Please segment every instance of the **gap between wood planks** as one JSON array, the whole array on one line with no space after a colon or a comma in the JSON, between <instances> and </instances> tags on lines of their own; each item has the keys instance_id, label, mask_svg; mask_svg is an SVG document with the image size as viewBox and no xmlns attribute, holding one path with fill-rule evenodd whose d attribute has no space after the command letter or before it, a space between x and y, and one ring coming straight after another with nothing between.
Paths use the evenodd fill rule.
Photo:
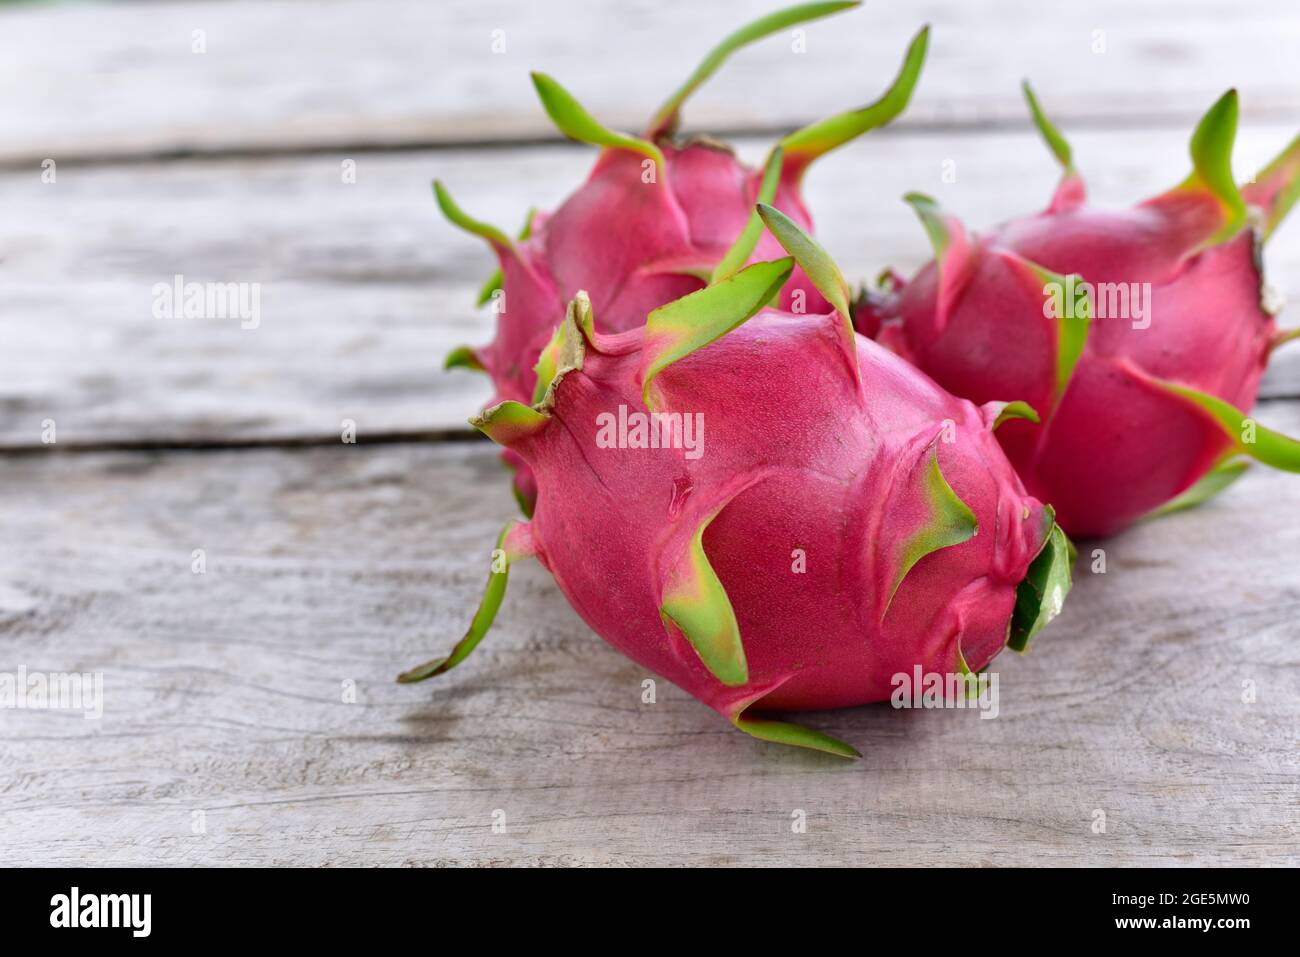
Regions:
<instances>
[{"instance_id":1,"label":"gap between wood planks","mask_svg":"<svg viewBox=\"0 0 1300 957\"><path fill-rule=\"evenodd\" d=\"M364 155L432 151L490 150L504 152L573 143L563 135L515 136L507 138L468 138L406 139L357 141L320 139L310 142L270 145L251 143L226 146L204 146L80 153L63 151L61 162L84 167L114 167L187 160L230 160L271 159L344 153ZM1068 112L1052 118L1059 125L1079 132L1141 130L1190 130L1200 118L1200 112L1154 112L1146 114L1095 113L1071 116ZM873 137L919 134L1021 134L1035 130L1029 119L991 118L902 120L872 132ZM779 138L790 132L790 125L761 125L707 130L708 135L728 142L748 138ZM1261 108L1242 114L1243 124L1271 124L1295 121L1294 108ZM43 160L43 153L0 157L0 172L26 171ZM681 132L686 138L706 131L687 129Z\"/></svg>"},{"instance_id":2,"label":"gap between wood planks","mask_svg":"<svg viewBox=\"0 0 1300 957\"><path fill-rule=\"evenodd\" d=\"M489 440L482 432L466 429L401 430L397 429L368 433L364 439L358 437L354 443L343 443L337 432L318 434L216 438L149 438L42 443L0 444L0 455L15 456L32 456L44 454L87 454L113 452L214 452L275 449L288 450L317 448L348 444L383 446L422 444L470 443Z\"/></svg>"},{"instance_id":3,"label":"gap between wood planks","mask_svg":"<svg viewBox=\"0 0 1300 957\"><path fill-rule=\"evenodd\" d=\"M42 443L0 444L0 455L9 457L68 454L129 453L152 453L165 452L194 453L276 449L287 451L321 448L347 444L378 446L457 444L487 442L487 436L477 430L446 428L429 430L395 429L368 433L364 440L359 437L352 443L343 443L337 433L197 439L193 438L152 438L80 441L46 444ZM1275 408L1300 401L1300 395L1282 395L1259 399L1253 409Z\"/></svg>"}]
</instances>

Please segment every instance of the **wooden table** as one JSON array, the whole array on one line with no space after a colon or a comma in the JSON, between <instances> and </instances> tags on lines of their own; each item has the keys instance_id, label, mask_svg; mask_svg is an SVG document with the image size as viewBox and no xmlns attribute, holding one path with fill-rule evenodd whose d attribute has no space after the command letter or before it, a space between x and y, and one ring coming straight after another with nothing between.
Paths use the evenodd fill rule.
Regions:
<instances>
[{"instance_id":1,"label":"wooden table","mask_svg":"<svg viewBox=\"0 0 1300 957\"><path fill-rule=\"evenodd\" d=\"M1150 864L1297 863L1300 831L1300 479L1259 469L1216 502L1106 541L1106 574L1081 571L1066 611L1026 657L1000 657L1001 717L869 707L807 718L865 752L856 764L752 741L666 681L642 704L643 671L590 634L538 566L519 567L495 629L469 662L435 684L399 688L392 676L458 636L482 586L484 548L514 508L493 449L463 423L489 393L479 377L438 371L447 347L490 337L489 318L470 305L491 264L486 250L440 221L427 186L437 174L477 216L511 228L529 205L554 206L586 173L593 151L558 141L532 96L527 69L551 71L611 125L637 126L715 38L776 1L609 4L261 2L5 8L0 15L0 306L6 343L0 362L0 670L102 672L103 718L62 711L0 711L0 826L10 864ZM1058 173L1024 117L1016 83L1027 74L1066 132L1099 203L1126 204L1180 180L1195 117L1231 84L1244 98L1237 169L1255 169L1300 128L1294 61L1300 10L1285 0L1235 3L1230 17L1213 1L975 4L880 4L809 27L803 59L777 38L742 53L687 107L688 127L727 133L754 159L780 130L876 96L920 22L934 23L930 62L906 119L826 159L808 176L808 198L824 241L852 277L917 266L929 252L901 193L922 188L978 227L1044 204ZM151 288L174 277L262 284L262 323L153 317ZM1300 346L1269 372L1260 421L1300 434ZM1300 294L1300 224L1288 223L1267 249L1273 285ZM356 422L357 444L339 441L343 419Z\"/></svg>"}]
</instances>

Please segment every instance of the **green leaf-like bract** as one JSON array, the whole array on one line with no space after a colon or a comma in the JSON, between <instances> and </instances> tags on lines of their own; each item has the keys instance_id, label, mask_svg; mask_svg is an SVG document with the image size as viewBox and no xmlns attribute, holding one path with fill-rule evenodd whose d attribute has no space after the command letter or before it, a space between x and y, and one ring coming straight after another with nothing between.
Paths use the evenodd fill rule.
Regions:
<instances>
[{"instance_id":1,"label":"green leaf-like bract","mask_svg":"<svg viewBox=\"0 0 1300 957\"><path fill-rule=\"evenodd\" d=\"M1297 136L1280 154L1255 176L1243 190L1247 203L1251 202L1251 194L1261 189L1266 190L1267 200L1265 207L1262 227L1264 238L1268 238L1288 214L1300 197L1300 136Z\"/></svg>"},{"instance_id":2,"label":"green leaf-like bract","mask_svg":"<svg viewBox=\"0 0 1300 957\"><path fill-rule=\"evenodd\" d=\"M846 743L826 734L794 723L751 716L743 711L733 717L733 724L739 729L757 738L771 742L801 747L851 759L861 758L861 753Z\"/></svg>"},{"instance_id":3,"label":"green leaf-like bract","mask_svg":"<svg viewBox=\"0 0 1300 957\"><path fill-rule=\"evenodd\" d=\"M1215 396L1174 383L1161 380L1153 380L1159 386L1191 403L1195 407L1210 415L1221 428L1235 450L1265 464L1287 471L1300 472L1300 441L1260 425L1229 403ZM1253 433L1254 442L1245 440L1246 433ZM1249 418L1251 427L1246 426Z\"/></svg>"},{"instance_id":4,"label":"green leaf-like bract","mask_svg":"<svg viewBox=\"0 0 1300 957\"><path fill-rule=\"evenodd\" d=\"M1233 460L1219 463L1189 488L1171 500L1147 514L1144 518L1156 518L1196 507L1216 496L1237 480L1249 467L1249 461L1241 460Z\"/></svg>"},{"instance_id":5,"label":"green leaf-like bract","mask_svg":"<svg viewBox=\"0 0 1300 957\"><path fill-rule=\"evenodd\" d=\"M639 153L655 161L658 166L661 180L665 170L663 153L653 143L630 135L610 130L601 124L566 90L556 81L545 73L534 72L532 76L535 87L546 111L561 132L577 141L608 148L624 149Z\"/></svg>"},{"instance_id":6,"label":"green leaf-like bract","mask_svg":"<svg viewBox=\"0 0 1300 957\"><path fill-rule=\"evenodd\" d=\"M1015 419L1025 420L1034 423L1040 423L1040 417L1034 408L1024 401L1017 400L1003 403L990 429L994 431L1006 422Z\"/></svg>"},{"instance_id":7,"label":"green leaf-like bract","mask_svg":"<svg viewBox=\"0 0 1300 957\"><path fill-rule=\"evenodd\" d=\"M449 352L444 361L444 370L450 370L454 368L464 368L476 371L484 371L484 367L475 350L471 347L462 345L455 348Z\"/></svg>"},{"instance_id":8,"label":"green leaf-like bract","mask_svg":"<svg viewBox=\"0 0 1300 957\"><path fill-rule=\"evenodd\" d=\"M1205 242L1207 246L1216 245L1235 235L1246 219L1246 206L1233 178L1231 166L1231 155L1236 133L1238 117L1238 98L1235 90L1228 90L1207 112L1194 131L1190 144L1193 172L1179 188L1194 191L1207 191L1219 201L1224 211L1224 220L1219 230Z\"/></svg>"},{"instance_id":9,"label":"green leaf-like bract","mask_svg":"<svg viewBox=\"0 0 1300 957\"><path fill-rule=\"evenodd\" d=\"M885 606L886 615L899 588L912 568L924 557L938 550L963 543L974 537L978 528L976 516L951 487L942 473L938 460L938 440L929 446L929 455L920 477L922 485L920 492L926 503L928 516L926 522L902 543L897 559L897 567Z\"/></svg>"},{"instance_id":10,"label":"green leaf-like bract","mask_svg":"<svg viewBox=\"0 0 1300 957\"><path fill-rule=\"evenodd\" d=\"M673 132L677 126L681 106L691 94L714 74L731 54L740 48L791 26L823 17L860 5L860 0L847 0L847 2L818 2L802 4L768 14L736 30L714 47L690 76L665 102L656 112L647 131L647 137L653 140L661 135Z\"/></svg>"},{"instance_id":11,"label":"green leaf-like bract","mask_svg":"<svg viewBox=\"0 0 1300 957\"><path fill-rule=\"evenodd\" d=\"M1269 353L1290 342L1296 341L1300 341L1300 327L1295 327L1278 331L1272 340L1269 344Z\"/></svg>"},{"instance_id":12,"label":"green leaf-like bract","mask_svg":"<svg viewBox=\"0 0 1300 957\"><path fill-rule=\"evenodd\" d=\"M710 282L716 282L732 275L743 266L753 252L764 228L759 212L756 208L751 213L737 240L718 263L711 275ZM770 204L774 200L780 179L783 162L783 150L778 146L769 154L757 198L758 204Z\"/></svg>"},{"instance_id":13,"label":"green leaf-like bract","mask_svg":"<svg viewBox=\"0 0 1300 957\"><path fill-rule=\"evenodd\" d=\"M903 198L913 209L920 220L930 242L937 261L941 261L951 243L951 239L942 210L933 198L918 192L908 192Z\"/></svg>"},{"instance_id":14,"label":"green leaf-like bract","mask_svg":"<svg viewBox=\"0 0 1300 957\"><path fill-rule=\"evenodd\" d=\"M1024 652L1032 638L1060 612L1072 585L1071 568L1074 560L1073 547L1064 533L1055 523L1054 514L1048 506L1047 516L1051 526L1041 550L1030 565L1025 577L1017 588L1015 605L1009 629L1008 646L1017 652Z\"/></svg>"},{"instance_id":15,"label":"green leaf-like bract","mask_svg":"<svg viewBox=\"0 0 1300 957\"><path fill-rule=\"evenodd\" d=\"M703 533L712 519L712 514L696 530L687 547L668 571L660 608L661 617L679 630L714 677L727 686L743 686L748 680L747 662L735 614L724 587L709 562L703 547Z\"/></svg>"},{"instance_id":16,"label":"green leaf-like bract","mask_svg":"<svg viewBox=\"0 0 1300 957\"><path fill-rule=\"evenodd\" d=\"M537 378L532 399L534 407L541 403L558 370L565 345L566 331L570 326L570 321L563 321L557 327L551 339L541 352L534 368Z\"/></svg>"},{"instance_id":17,"label":"green leaf-like bract","mask_svg":"<svg viewBox=\"0 0 1300 957\"><path fill-rule=\"evenodd\" d=\"M1036 126L1048 147L1067 174L1075 172L1072 159L1072 151L1068 142L1044 112L1028 81L1022 81L1022 90Z\"/></svg>"},{"instance_id":18,"label":"green leaf-like bract","mask_svg":"<svg viewBox=\"0 0 1300 957\"><path fill-rule=\"evenodd\" d=\"M952 316L963 288L973 273L980 250L972 247L966 232L956 218L946 214L932 198L920 193L912 192L904 195L903 200L910 205L919 218L934 251L934 262L937 273L935 288L935 303L936 317L942 328Z\"/></svg>"},{"instance_id":19,"label":"green leaf-like bract","mask_svg":"<svg viewBox=\"0 0 1300 957\"><path fill-rule=\"evenodd\" d=\"M956 661L957 673L967 680L963 682L964 696L966 700L978 700L980 696L980 687L978 679L980 672L976 672L970 668L961 648L959 634L956 651Z\"/></svg>"},{"instance_id":20,"label":"green leaf-like bract","mask_svg":"<svg viewBox=\"0 0 1300 957\"><path fill-rule=\"evenodd\" d=\"M824 249L785 214L771 206L759 203L757 209L768 229L805 272L814 285L834 308L838 316L840 341L846 359L856 381L860 376L856 340L850 304L851 291L836 263Z\"/></svg>"},{"instance_id":21,"label":"green leaf-like bract","mask_svg":"<svg viewBox=\"0 0 1300 957\"><path fill-rule=\"evenodd\" d=\"M402 683L412 683L425 680L448 671L469 656L491 627L507 588L509 566L511 562L535 554L526 524L508 522L499 535L492 556L492 566L482 600L465 634L447 655L432 659L399 675L397 680Z\"/></svg>"},{"instance_id":22,"label":"green leaf-like bract","mask_svg":"<svg viewBox=\"0 0 1300 957\"><path fill-rule=\"evenodd\" d=\"M793 270L793 259L786 259L754 264L726 279L667 304L651 312L647 320L643 372L643 399L648 409L652 407L651 384L655 377L667 367L712 342L741 325L764 307L787 280Z\"/></svg>"},{"instance_id":23,"label":"green leaf-like bract","mask_svg":"<svg viewBox=\"0 0 1300 957\"><path fill-rule=\"evenodd\" d=\"M861 134L890 122L906 108L918 80L927 52L929 30L928 26L921 29L911 43L901 68L893 83L882 97L866 107L842 113L814 123L785 137L780 143L787 153L787 162L799 174L813 160L848 142Z\"/></svg>"},{"instance_id":24,"label":"green leaf-like bract","mask_svg":"<svg viewBox=\"0 0 1300 957\"><path fill-rule=\"evenodd\" d=\"M433 188L438 206L448 220L458 227L487 241L502 252L513 251L513 243L503 232L495 227L471 217L460 208L440 181L434 179Z\"/></svg>"},{"instance_id":25,"label":"green leaf-like bract","mask_svg":"<svg viewBox=\"0 0 1300 957\"><path fill-rule=\"evenodd\" d=\"M1050 271L1028 260L1019 260L1036 275L1043 285L1043 296L1054 300L1058 308L1057 323L1056 392L1058 399L1064 394L1083 351L1089 334L1093 309L1087 286L1079 274L1067 276ZM1073 292L1073 299L1066 301L1066 292ZM1058 297L1049 286L1061 292ZM1064 315L1067 309L1072 315Z\"/></svg>"},{"instance_id":26,"label":"green leaf-like bract","mask_svg":"<svg viewBox=\"0 0 1300 957\"><path fill-rule=\"evenodd\" d=\"M490 301L494 293L499 289L503 287L504 281L504 275L502 270L498 267L489 277L480 288L475 301L476 306L481 306Z\"/></svg>"},{"instance_id":27,"label":"green leaf-like bract","mask_svg":"<svg viewBox=\"0 0 1300 957\"><path fill-rule=\"evenodd\" d=\"M503 271L498 267L480 289L476 301L476 306L481 306L490 301L494 292L498 289L503 287L504 281ZM530 208L526 215L525 221L517 237L519 241L527 240L531 235L533 222L537 213L536 208Z\"/></svg>"},{"instance_id":28,"label":"green leaf-like bract","mask_svg":"<svg viewBox=\"0 0 1300 957\"><path fill-rule=\"evenodd\" d=\"M471 425L483 432L500 445L510 447L523 438L537 433L551 421L549 416L543 412L513 400L507 400L484 411L470 420Z\"/></svg>"},{"instance_id":29,"label":"green leaf-like bract","mask_svg":"<svg viewBox=\"0 0 1300 957\"><path fill-rule=\"evenodd\" d=\"M758 212L769 230L782 246L806 272L814 285L851 326L850 289L838 267L826 251L791 219L780 211L769 205L760 203L757 207Z\"/></svg>"}]
</instances>

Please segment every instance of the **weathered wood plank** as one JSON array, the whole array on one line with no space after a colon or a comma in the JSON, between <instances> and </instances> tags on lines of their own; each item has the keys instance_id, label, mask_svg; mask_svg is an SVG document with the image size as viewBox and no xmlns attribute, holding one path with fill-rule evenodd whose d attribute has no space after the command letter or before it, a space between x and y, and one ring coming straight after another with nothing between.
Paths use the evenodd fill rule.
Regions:
<instances>
[{"instance_id":1,"label":"weathered wood plank","mask_svg":"<svg viewBox=\"0 0 1300 957\"><path fill-rule=\"evenodd\" d=\"M492 266L485 246L442 221L427 187L433 174L445 179L468 210L510 228L529 205L552 206L583 179L593 153L581 147L536 147L512 151L447 151L359 156L356 184L342 183L341 156L159 163L108 167L61 165L55 184L43 184L35 173L1 173L0 314L8 347L0 352L0 444L35 444L46 419L55 420L60 441L260 439L336 433L345 417L363 432L458 427L490 394L482 376L440 372L441 358L453 345L488 341L492 318L472 308L473 293ZM924 236L900 195L912 188L931 192L975 227L1045 204L1058 172L1033 134L947 131L869 138L829 157L808 175L807 192L823 240L854 280L876 275L887 263L909 271L929 256ZM1101 204L1122 205L1165 188L1185 175L1186 130L1076 133L1076 154ZM257 329L242 330L238 319L157 319L152 312L152 288L178 274L190 280L261 283L261 319ZM1269 244L1270 281L1294 301L1300 297L1300 226L1290 222ZM1254 169L1290 138L1290 128L1272 123L1244 130L1238 152L1240 169ZM1280 351L1265 394L1300 395L1300 345ZM760 159L768 141L741 140L742 153ZM946 161L955 162L956 183L941 179Z\"/></svg>"},{"instance_id":2,"label":"weathered wood plank","mask_svg":"<svg viewBox=\"0 0 1300 957\"><path fill-rule=\"evenodd\" d=\"M783 5L782 0L698 0L689 4L525 3L497 0L373 3L354 0L310 4L242 0L226 2L9 7L0 11L0 160L15 163L186 150L306 149L505 140L555 135L528 86L528 69L552 71L610 124L637 128L710 46L741 22ZM790 37L772 39L738 57L693 100L687 121L696 129L729 130L785 128L875 97L897 65L907 40L924 21L934 23L931 63L905 124L1025 122L1017 87L1022 76L1035 77L1062 117L1126 117L1135 122L1191 118L1229 85L1241 87L1247 110L1264 116L1300 110L1292 69L1300 9L1286 0L1238 2L1228 17L1217 0L1035 2L1023 0L986 4L933 0L924 4L868 3L866 9L808 26L806 54L794 53ZM195 30L204 31L205 53L191 52ZM1100 30L1105 52L1093 52Z\"/></svg>"},{"instance_id":3,"label":"weathered wood plank","mask_svg":"<svg viewBox=\"0 0 1300 957\"><path fill-rule=\"evenodd\" d=\"M1296 731L1300 710L1300 651L1295 640L1300 594L1300 526L1276 519L1300 510L1300 481L1261 470L1204 509L1142 527L1106 544L1107 574L1083 573L1065 612L1025 658L999 657L1001 713L991 721L971 711L899 712L882 705L810 716L811 722L861 746L866 759L854 764L755 742L664 681L653 705L641 704L643 672L587 631L537 565L519 566L496 628L470 661L436 685L396 687L391 676L457 635L480 589L487 547L512 506L490 447L446 445L197 454L0 456L0 670L103 672L104 716L96 722L68 712L0 711L0 823L10 864L449 864L453 863L812 864L1300 864ZM1269 404L1269 420L1300 430L1300 404ZM193 549L206 550L206 574L191 573ZM791 833L794 811L806 811L807 833ZM1106 833L1093 833L1095 811L1105 811ZM356 703L342 701L346 681L355 682ZM496 810L505 812L505 833L493 833ZM1243 702L1243 682L1254 682L1256 700Z\"/></svg>"}]
</instances>

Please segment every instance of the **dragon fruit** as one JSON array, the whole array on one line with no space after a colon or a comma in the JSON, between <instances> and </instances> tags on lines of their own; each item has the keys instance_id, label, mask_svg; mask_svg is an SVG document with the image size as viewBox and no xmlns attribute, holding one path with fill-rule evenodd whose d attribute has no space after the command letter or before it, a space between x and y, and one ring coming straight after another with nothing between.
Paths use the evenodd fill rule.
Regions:
<instances>
[{"instance_id":1,"label":"dragon fruit","mask_svg":"<svg viewBox=\"0 0 1300 957\"><path fill-rule=\"evenodd\" d=\"M855 749L823 733L769 716L773 712L844 707L890 698L897 674L968 675L983 668L1007 643L1020 650L1059 611L1070 584L1071 547L1046 507L1027 495L990 431L1024 411L999 402L978 408L943 391L927 376L851 329L847 285L831 260L789 217L760 205L769 228L794 258L758 263L652 311L643 327L615 334L600 333L593 300L580 290L539 364L543 395L535 405L506 400L472 420L479 429L526 460L541 489L532 523L509 523L498 540L485 599L464 638L450 653L404 673L399 681L418 681L457 666L484 636L503 597L509 563L532 555L541 560L578 613L599 635L635 661L672 681L756 737L852 757ZM792 274L796 260L829 305L827 314L797 314L768 307Z\"/></svg>"},{"instance_id":2,"label":"dragon fruit","mask_svg":"<svg viewBox=\"0 0 1300 957\"><path fill-rule=\"evenodd\" d=\"M1230 161L1238 110L1235 90L1220 98L1202 119L1191 140L1192 174L1182 184L1129 210L1109 211L1086 206L1083 181L1073 166L1070 146L1046 117L1027 83L1024 91L1037 126L1065 173L1046 211L1003 224L985 235L972 235L926 196L909 194L937 255L906 284L898 280L864 306L858 318L884 324L879 338L955 393L977 403L1011 399L1027 402L1042 420L1012 422L997 435L1030 493L1056 506L1058 522L1073 536L1104 536L1118 532L1140 518L1198 504L1228 485L1249 463L1241 455L1292 471L1300 470L1300 444L1247 418L1272 349L1295 334L1278 334L1263 282L1260 247L1300 194L1300 138L1241 191L1233 183Z\"/></svg>"},{"instance_id":3,"label":"dragon fruit","mask_svg":"<svg viewBox=\"0 0 1300 957\"><path fill-rule=\"evenodd\" d=\"M441 182L433 184L440 208L453 223L489 241L501 266L481 292L480 304L492 301L497 318L496 339L483 348L459 347L448 356L447 368L462 366L488 372L496 392L490 403L535 401L537 358L565 315L565 305L580 288L586 290L602 333L641 327L650 311L734 272L748 261L780 254L753 213L755 201L776 202L807 229L812 221L800 197L800 181L813 160L901 113L910 98L925 57L929 30L922 30L913 41L895 83L878 102L811 125L784 138L760 170L742 164L727 145L700 136L682 141L674 135L682 103L739 47L783 29L857 5L839 2L806 4L773 13L742 28L721 42L655 115L642 138L606 129L551 77L535 72L533 82L547 112L564 135L602 148L589 179L552 214L530 213L517 241L461 211ZM797 273L782 294L782 303L796 311L815 312L827 308L813 286ZM509 450L504 457L516 471L515 491L526 516L531 513L537 491L527 467Z\"/></svg>"}]
</instances>

